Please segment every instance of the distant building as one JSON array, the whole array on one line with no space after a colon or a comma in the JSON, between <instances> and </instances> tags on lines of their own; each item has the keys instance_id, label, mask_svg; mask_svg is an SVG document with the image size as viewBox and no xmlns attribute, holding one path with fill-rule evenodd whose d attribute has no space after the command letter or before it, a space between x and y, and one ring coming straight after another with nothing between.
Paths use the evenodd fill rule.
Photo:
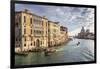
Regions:
<instances>
[{"instance_id":1,"label":"distant building","mask_svg":"<svg viewBox=\"0 0 100 69\"><path fill-rule=\"evenodd\" d=\"M61 26L60 29L60 42L62 43L66 43L64 42L68 41L68 31L67 27Z\"/></svg>"},{"instance_id":2,"label":"distant building","mask_svg":"<svg viewBox=\"0 0 100 69\"><path fill-rule=\"evenodd\" d=\"M85 30L83 26L80 33L79 32L77 37L83 39L94 39L94 34L89 31L91 30L87 29Z\"/></svg>"}]
</instances>

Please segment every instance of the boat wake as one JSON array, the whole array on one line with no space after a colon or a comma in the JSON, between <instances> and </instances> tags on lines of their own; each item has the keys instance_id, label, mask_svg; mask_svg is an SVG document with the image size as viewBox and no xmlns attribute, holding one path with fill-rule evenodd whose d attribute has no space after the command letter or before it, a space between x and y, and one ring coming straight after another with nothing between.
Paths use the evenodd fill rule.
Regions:
<instances>
[{"instance_id":1,"label":"boat wake","mask_svg":"<svg viewBox=\"0 0 100 69\"><path fill-rule=\"evenodd\" d=\"M57 51L63 51L63 48L58 49L55 51L59 52Z\"/></svg>"}]
</instances>

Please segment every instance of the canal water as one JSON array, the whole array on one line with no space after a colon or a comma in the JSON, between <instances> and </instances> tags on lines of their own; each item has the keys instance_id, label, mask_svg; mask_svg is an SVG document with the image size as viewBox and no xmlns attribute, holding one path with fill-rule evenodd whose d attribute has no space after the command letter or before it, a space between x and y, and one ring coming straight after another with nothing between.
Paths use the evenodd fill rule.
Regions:
<instances>
[{"instance_id":1,"label":"canal water","mask_svg":"<svg viewBox=\"0 0 100 69\"><path fill-rule=\"evenodd\" d=\"M28 54L28 56L17 56L16 54L15 59L15 65L31 65L40 64L44 64L59 63L65 63L74 62L89 61L94 61L94 40L79 39L74 39L70 41L70 42L63 45L59 47L58 46L57 52L54 53L49 56L45 56L44 53L44 52L39 53L41 52L34 53L34 52ZM80 43L77 47L77 43L80 42Z\"/></svg>"}]
</instances>

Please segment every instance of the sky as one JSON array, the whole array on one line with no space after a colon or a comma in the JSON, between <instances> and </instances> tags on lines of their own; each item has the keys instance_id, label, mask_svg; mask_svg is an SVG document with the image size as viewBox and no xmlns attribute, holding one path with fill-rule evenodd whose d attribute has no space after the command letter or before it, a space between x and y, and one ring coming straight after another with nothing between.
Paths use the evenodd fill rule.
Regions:
<instances>
[{"instance_id":1,"label":"sky","mask_svg":"<svg viewBox=\"0 0 100 69\"><path fill-rule=\"evenodd\" d=\"M15 11L25 11L23 10L27 9L34 14L41 16L46 16L48 19L49 20L56 22L59 22L59 24L68 28L69 35L77 35L77 33L79 33L81 29L82 26L86 27L85 28L85 29L89 29L91 30L89 31L94 33L94 8L89 8L83 7L85 8L81 7L75 7L61 6L53 6L45 5L47 6L43 5L28 4L15 4Z\"/></svg>"}]
</instances>

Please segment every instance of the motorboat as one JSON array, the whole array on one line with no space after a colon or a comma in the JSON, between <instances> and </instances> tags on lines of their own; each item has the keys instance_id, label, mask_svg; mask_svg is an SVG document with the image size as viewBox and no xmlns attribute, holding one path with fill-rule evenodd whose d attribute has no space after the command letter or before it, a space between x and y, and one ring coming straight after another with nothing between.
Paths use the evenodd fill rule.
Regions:
<instances>
[{"instance_id":1,"label":"motorboat","mask_svg":"<svg viewBox=\"0 0 100 69\"><path fill-rule=\"evenodd\" d=\"M57 49L51 48L47 48L44 52L46 57L47 56L48 56L57 51L55 50Z\"/></svg>"},{"instance_id":2,"label":"motorboat","mask_svg":"<svg viewBox=\"0 0 100 69\"><path fill-rule=\"evenodd\" d=\"M79 41L77 44L77 47L80 43Z\"/></svg>"}]
</instances>

